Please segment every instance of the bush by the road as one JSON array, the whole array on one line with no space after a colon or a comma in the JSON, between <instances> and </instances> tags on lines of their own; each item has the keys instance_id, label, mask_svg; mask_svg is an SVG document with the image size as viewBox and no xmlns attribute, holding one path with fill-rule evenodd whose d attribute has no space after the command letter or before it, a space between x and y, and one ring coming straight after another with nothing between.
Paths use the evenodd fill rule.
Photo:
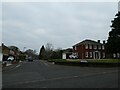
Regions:
<instances>
[{"instance_id":1,"label":"bush by the road","mask_svg":"<svg viewBox=\"0 0 120 90\"><path fill-rule=\"evenodd\" d=\"M80 62L80 60L72 60L60 59L51 59L47 61L52 62Z\"/></svg>"},{"instance_id":2,"label":"bush by the road","mask_svg":"<svg viewBox=\"0 0 120 90\"><path fill-rule=\"evenodd\" d=\"M7 63L5 62L3 62L2 65L2 67L6 67Z\"/></svg>"},{"instance_id":3,"label":"bush by the road","mask_svg":"<svg viewBox=\"0 0 120 90\"><path fill-rule=\"evenodd\" d=\"M120 66L117 64L120 64L120 60L118 59L106 59L92 60L73 60L59 59L54 59L50 60L47 61L51 62L55 62L55 64L67 65L80 66Z\"/></svg>"}]
</instances>

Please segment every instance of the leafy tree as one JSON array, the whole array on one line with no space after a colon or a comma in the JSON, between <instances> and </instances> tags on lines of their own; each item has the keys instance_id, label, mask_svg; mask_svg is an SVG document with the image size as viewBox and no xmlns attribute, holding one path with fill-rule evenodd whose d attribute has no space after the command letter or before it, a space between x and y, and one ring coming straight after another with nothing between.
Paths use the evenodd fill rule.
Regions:
<instances>
[{"instance_id":1,"label":"leafy tree","mask_svg":"<svg viewBox=\"0 0 120 90\"><path fill-rule=\"evenodd\" d=\"M107 51L111 54L116 53L120 53L120 13L119 11L116 15L116 19L115 17L114 20L111 21L112 23L111 27L112 29L109 33L108 41L106 45L107 47Z\"/></svg>"},{"instance_id":2,"label":"leafy tree","mask_svg":"<svg viewBox=\"0 0 120 90\"><path fill-rule=\"evenodd\" d=\"M59 49L54 50L52 55L51 58L54 59L62 59L62 49L61 48L57 48Z\"/></svg>"},{"instance_id":3,"label":"leafy tree","mask_svg":"<svg viewBox=\"0 0 120 90\"><path fill-rule=\"evenodd\" d=\"M29 49L24 52L29 55L33 55L34 53L35 52L31 49Z\"/></svg>"},{"instance_id":4,"label":"leafy tree","mask_svg":"<svg viewBox=\"0 0 120 90\"><path fill-rule=\"evenodd\" d=\"M20 51L19 59L23 61L24 60L26 59L26 54L24 52Z\"/></svg>"},{"instance_id":5,"label":"leafy tree","mask_svg":"<svg viewBox=\"0 0 120 90\"><path fill-rule=\"evenodd\" d=\"M32 57L34 59L38 58L37 57L36 50L29 49L25 51L25 55L26 53L27 55Z\"/></svg>"},{"instance_id":6,"label":"leafy tree","mask_svg":"<svg viewBox=\"0 0 120 90\"><path fill-rule=\"evenodd\" d=\"M45 50L44 45L43 45L40 50L39 55L39 59L43 59L44 61L45 57Z\"/></svg>"}]
</instances>

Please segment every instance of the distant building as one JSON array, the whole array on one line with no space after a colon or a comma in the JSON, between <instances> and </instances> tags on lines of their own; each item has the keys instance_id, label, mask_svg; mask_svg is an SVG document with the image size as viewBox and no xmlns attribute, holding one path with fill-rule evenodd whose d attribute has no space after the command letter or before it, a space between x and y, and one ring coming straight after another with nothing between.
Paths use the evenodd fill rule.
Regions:
<instances>
[{"instance_id":1,"label":"distant building","mask_svg":"<svg viewBox=\"0 0 120 90\"><path fill-rule=\"evenodd\" d=\"M2 46L0 46L1 52L2 56L1 54L2 61L6 61L7 60L9 56L13 56L14 57L15 56L15 52L8 47L6 46L2 43Z\"/></svg>"},{"instance_id":2,"label":"distant building","mask_svg":"<svg viewBox=\"0 0 120 90\"><path fill-rule=\"evenodd\" d=\"M15 61L16 60L23 60L27 59L28 55L21 51L14 50L9 46L7 46L2 43L2 45L0 47L0 60L3 61L7 61L9 57L13 57Z\"/></svg>"},{"instance_id":3,"label":"distant building","mask_svg":"<svg viewBox=\"0 0 120 90\"><path fill-rule=\"evenodd\" d=\"M3 43L1 47L2 47L2 52L3 56L2 60L5 61L6 61L9 56L10 52L10 50L7 46L6 47Z\"/></svg>"},{"instance_id":4,"label":"distant building","mask_svg":"<svg viewBox=\"0 0 120 90\"><path fill-rule=\"evenodd\" d=\"M83 41L74 45L73 48L73 52L77 54L79 59L102 59L106 58L105 45L105 41L102 42L104 43L100 43L100 40L96 41L98 42L91 40L87 40L87 39Z\"/></svg>"},{"instance_id":5,"label":"distant building","mask_svg":"<svg viewBox=\"0 0 120 90\"><path fill-rule=\"evenodd\" d=\"M73 51L73 49L71 48L66 49L62 50L62 59L69 59L69 55L72 55Z\"/></svg>"},{"instance_id":6,"label":"distant building","mask_svg":"<svg viewBox=\"0 0 120 90\"><path fill-rule=\"evenodd\" d=\"M2 61L3 54L2 53L2 47L0 45L0 61Z\"/></svg>"}]
</instances>

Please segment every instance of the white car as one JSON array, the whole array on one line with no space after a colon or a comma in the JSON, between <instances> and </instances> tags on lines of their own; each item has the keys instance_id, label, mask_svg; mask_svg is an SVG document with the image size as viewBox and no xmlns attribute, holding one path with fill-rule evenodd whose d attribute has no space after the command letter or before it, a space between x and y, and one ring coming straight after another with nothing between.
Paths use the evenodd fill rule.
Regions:
<instances>
[{"instance_id":1,"label":"white car","mask_svg":"<svg viewBox=\"0 0 120 90\"><path fill-rule=\"evenodd\" d=\"M14 57L13 56L9 56L7 60L10 61L14 60Z\"/></svg>"},{"instance_id":2,"label":"white car","mask_svg":"<svg viewBox=\"0 0 120 90\"><path fill-rule=\"evenodd\" d=\"M74 59L79 58L75 55L69 55L69 58Z\"/></svg>"}]
</instances>

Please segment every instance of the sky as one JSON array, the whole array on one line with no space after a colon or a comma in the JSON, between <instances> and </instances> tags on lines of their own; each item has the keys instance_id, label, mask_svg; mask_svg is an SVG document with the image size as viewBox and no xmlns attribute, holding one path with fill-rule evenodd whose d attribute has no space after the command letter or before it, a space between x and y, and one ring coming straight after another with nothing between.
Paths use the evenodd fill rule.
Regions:
<instances>
[{"instance_id":1,"label":"sky","mask_svg":"<svg viewBox=\"0 0 120 90\"><path fill-rule=\"evenodd\" d=\"M2 5L2 41L5 45L9 46L13 45L18 47L21 50L25 49L26 46L26 50L29 49L33 49L37 51L38 52L42 45L46 45L48 43L52 43L55 49L56 48L63 48L63 49L72 47L73 45L86 39L89 39L97 41L97 40L101 40L101 43L103 40L107 40L109 31L111 31L110 24L111 26L111 20L115 19L115 15L118 11L118 3L116 2L3 2Z\"/></svg>"}]
</instances>

